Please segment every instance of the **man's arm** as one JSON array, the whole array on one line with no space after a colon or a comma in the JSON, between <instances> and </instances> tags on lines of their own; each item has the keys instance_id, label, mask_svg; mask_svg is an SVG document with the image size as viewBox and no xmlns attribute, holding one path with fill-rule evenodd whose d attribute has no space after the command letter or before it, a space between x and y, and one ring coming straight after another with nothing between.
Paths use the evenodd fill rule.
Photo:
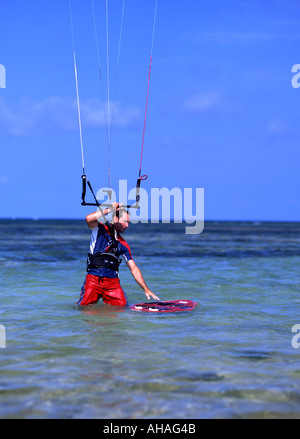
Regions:
<instances>
[{"instance_id":1,"label":"man's arm","mask_svg":"<svg viewBox=\"0 0 300 439\"><path fill-rule=\"evenodd\" d=\"M144 289L146 297L147 297L149 301L150 297L151 297L156 300L160 300L154 293L150 291L150 290L147 286L143 277L140 270L135 263L134 260L129 260L126 265L130 268L131 273L135 280L142 289Z\"/></svg>"},{"instance_id":2,"label":"man's arm","mask_svg":"<svg viewBox=\"0 0 300 439\"><path fill-rule=\"evenodd\" d=\"M95 212L90 214L86 216L86 222L89 228L92 229L98 227L99 221L99 220L102 216L102 212L101 211L97 211ZM109 208L105 208L107 209L103 210L104 215L106 215L111 212Z\"/></svg>"},{"instance_id":3,"label":"man's arm","mask_svg":"<svg viewBox=\"0 0 300 439\"><path fill-rule=\"evenodd\" d=\"M100 210L86 216L86 222L89 228L92 229L98 227L100 217L101 219L102 217L102 213ZM119 210L119 207L123 206L115 202L116 203L113 203L111 208L109 208L109 207L103 210L103 214L106 215L112 212Z\"/></svg>"}]
</instances>

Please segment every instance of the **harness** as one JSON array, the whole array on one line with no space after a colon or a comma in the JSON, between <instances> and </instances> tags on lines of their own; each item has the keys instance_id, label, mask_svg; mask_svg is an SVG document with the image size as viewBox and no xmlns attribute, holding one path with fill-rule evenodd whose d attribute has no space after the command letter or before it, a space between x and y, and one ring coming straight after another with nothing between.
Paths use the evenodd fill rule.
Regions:
<instances>
[{"instance_id":1,"label":"harness","mask_svg":"<svg viewBox=\"0 0 300 439\"><path fill-rule=\"evenodd\" d=\"M116 254L118 250L118 242L115 237L113 225L108 227L110 236L110 240L108 249L104 252L99 252L95 254L88 253L87 266L87 271L91 270L89 269L107 268L114 271L119 271L119 267L122 261Z\"/></svg>"}]
</instances>

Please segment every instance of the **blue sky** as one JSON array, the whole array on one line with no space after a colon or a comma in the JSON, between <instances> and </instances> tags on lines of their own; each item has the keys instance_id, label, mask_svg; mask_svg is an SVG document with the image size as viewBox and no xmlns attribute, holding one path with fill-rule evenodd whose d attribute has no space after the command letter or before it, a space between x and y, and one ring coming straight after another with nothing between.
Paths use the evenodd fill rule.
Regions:
<instances>
[{"instance_id":1,"label":"blue sky","mask_svg":"<svg viewBox=\"0 0 300 439\"><path fill-rule=\"evenodd\" d=\"M278 0L210 1L191 0L186 2L159 0L142 173L150 175L144 188L205 188L205 220L300 220L299 164L300 160L300 90L292 87L292 66L300 62L300 7L297 1ZM6 68L6 89L0 88L0 218L83 218L90 210L81 206L81 161L69 9L68 0L36 1L2 1L0 7L0 63ZM137 177L142 136L155 1L126 0L122 45L112 141L112 182L115 187L120 179L127 179L130 187L134 186ZM102 97L94 35L92 9L89 1L72 0L86 167L87 174L96 189L107 185L107 146ZM111 97L113 92L122 4L122 0L109 0L109 36ZM94 0L99 39L104 91L106 95L105 0Z\"/></svg>"}]
</instances>

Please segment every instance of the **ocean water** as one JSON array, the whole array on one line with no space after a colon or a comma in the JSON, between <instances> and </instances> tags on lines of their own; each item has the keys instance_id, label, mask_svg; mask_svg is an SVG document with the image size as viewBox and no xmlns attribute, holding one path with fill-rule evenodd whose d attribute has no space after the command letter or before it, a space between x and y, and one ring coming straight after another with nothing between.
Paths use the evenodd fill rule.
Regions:
<instances>
[{"instance_id":1,"label":"ocean water","mask_svg":"<svg viewBox=\"0 0 300 439\"><path fill-rule=\"evenodd\" d=\"M162 300L191 299L199 303L193 312L168 314L150 314L106 306L102 303L81 310L76 307L84 277L90 234L83 221L20 221L0 220L0 290L1 294L0 323L6 330L6 347L0 350L0 418L177 419L221 418L300 418L300 350L292 346L292 327L300 322L299 308L300 300L300 223L207 222L201 235L186 235L184 224L132 224L125 236L148 285ZM147 300L143 292L135 282L126 266L122 262L120 273L121 282L131 304Z\"/></svg>"}]
</instances>

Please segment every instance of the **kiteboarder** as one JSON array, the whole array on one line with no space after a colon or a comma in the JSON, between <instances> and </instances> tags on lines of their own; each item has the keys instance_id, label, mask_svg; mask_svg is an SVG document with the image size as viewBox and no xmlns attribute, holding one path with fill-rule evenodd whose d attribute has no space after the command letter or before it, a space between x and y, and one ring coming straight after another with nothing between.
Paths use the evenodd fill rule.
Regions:
<instances>
[{"instance_id":1,"label":"kiteboarder","mask_svg":"<svg viewBox=\"0 0 300 439\"><path fill-rule=\"evenodd\" d=\"M156 300L161 300L148 288L140 270L133 260L129 245L121 235L124 233L129 226L130 220L129 212L117 203L113 203L111 207L90 214L86 216L86 222L92 233L87 264L87 273L85 281L81 289L81 293L80 298L77 304L82 306L91 305L98 302L102 298L103 302L110 305L119 306L128 306L128 302L127 297L120 284L119 275L119 266L122 261L118 258L122 255L135 280L144 291L147 298L151 297ZM111 212L113 213L113 218L111 226L106 220L105 225L99 221Z\"/></svg>"}]
</instances>

